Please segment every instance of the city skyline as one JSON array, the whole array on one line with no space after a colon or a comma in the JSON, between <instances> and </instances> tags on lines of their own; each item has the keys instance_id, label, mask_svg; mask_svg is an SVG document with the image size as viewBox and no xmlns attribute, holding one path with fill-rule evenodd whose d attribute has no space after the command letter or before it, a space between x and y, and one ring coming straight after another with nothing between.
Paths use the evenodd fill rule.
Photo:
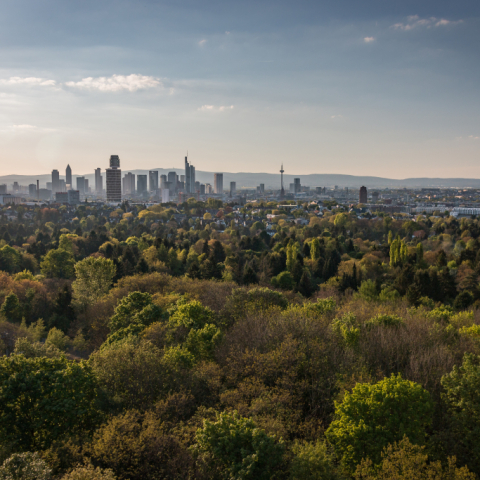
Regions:
<instances>
[{"instance_id":1,"label":"city skyline","mask_svg":"<svg viewBox=\"0 0 480 480\"><path fill-rule=\"evenodd\" d=\"M480 5L465 1L406 1L393 5L368 0L360 5L352 0L336 2L254 2L250 0L227 5L208 0L200 8L189 1L169 2L85 2L74 4L48 0L39 4L30 0L4 3L1 18L0 119L1 175L51 171L68 160L74 171L91 172L114 150L120 153L125 171L144 165L147 170L172 164L180 166L184 150L194 151L194 163L209 171L278 172L278 164L295 165L297 175L344 173L399 178L434 176L480 178L480 137L478 77L480 64L476 45L480 36Z\"/></svg>"}]
</instances>

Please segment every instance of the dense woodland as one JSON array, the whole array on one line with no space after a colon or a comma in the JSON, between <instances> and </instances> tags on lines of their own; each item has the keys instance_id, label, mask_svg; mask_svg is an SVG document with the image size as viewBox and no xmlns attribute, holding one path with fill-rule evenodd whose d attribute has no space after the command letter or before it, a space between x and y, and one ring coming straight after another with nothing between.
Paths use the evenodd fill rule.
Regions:
<instances>
[{"instance_id":1,"label":"dense woodland","mask_svg":"<svg viewBox=\"0 0 480 480\"><path fill-rule=\"evenodd\" d=\"M393 218L385 214L362 216L331 205L320 217L314 206L300 204L293 212L280 203L261 203L237 209L214 200L204 203L192 199L180 206L129 206L113 209L82 205L75 209L10 207L10 220L0 216L0 479L128 480L157 479L307 480L328 479L473 479L480 475L480 221L443 215Z\"/></svg>"}]
</instances>

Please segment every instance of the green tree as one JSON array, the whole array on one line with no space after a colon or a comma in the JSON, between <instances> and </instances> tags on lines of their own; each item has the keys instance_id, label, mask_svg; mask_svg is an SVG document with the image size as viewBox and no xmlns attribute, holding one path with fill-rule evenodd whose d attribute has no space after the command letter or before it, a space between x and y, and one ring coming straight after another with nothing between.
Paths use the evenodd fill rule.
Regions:
<instances>
[{"instance_id":1,"label":"green tree","mask_svg":"<svg viewBox=\"0 0 480 480\"><path fill-rule=\"evenodd\" d=\"M335 419L331 424L326 433L328 440L334 447L344 466L352 472L362 459L370 458L375 465L381 461L381 453L384 447L407 436L413 443L423 443L425 436L425 428L431 423L433 411L433 403L428 392L418 384L402 379L400 375L393 375L373 385L369 384L358 383L351 392L346 394L342 403L335 403Z\"/></svg>"},{"instance_id":2,"label":"green tree","mask_svg":"<svg viewBox=\"0 0 480 480\"><path fill-rule=\"evenodd\" d=\"M480 429L480 356L466 352L461 366L454 366L450 373L442 377L441 383L444 389L442 396L447 406L451 421L451 429L449 433L452 443L451 447L452 451L459 459L461 463L467 464L469 468L477 474L480 474L480 445L479 441Z\"/></svg>"},{"instance_id":3,"label":"green tree","mask_svg":"<svg viewBox=\"0 0 480 480\"><path fill-rule=\"evenodd\" d=\"M37 452L28 452L24 453L17 453L5 460L0 468L0 480L49 480L51 477L51 470L42 459Z\"/></svg>"},{"instance_id":4,"label":"green tree","mask_svg":"<svg viewBox=\"0 0 480 480\"><path fill-rule=\"evenodd\" d=\"M114 314L109 322L109 326L112 332L128 327L131 323L142 323L135 320L136 315L140 314L145 308L152 305L152 298L149 293L133 292L127 296L121 299L121 300L115 309Z\"/></svg>"},{"instance_id":5,"label":"green tree","mask_svg":"<svg viewBox=\"0 0 480 480\"><path fill-rule=\"evenodd\" d=\"M297 441L292 448L293 456L290 467L290 480L335 480L341 478L336 471L333 460L328 452L326 443L318 441L314 443L307 442L301 443Z\"/></svg>"},{"instance_id":6,"label":"green tree","mask_svg":"<svg viewBox=\"0 0 480 480\"><path fill-rule=\"evenodd\" d=\"M159 397L163 390L164 368L162 361L162 353L159 349L149 342L130 336L119 341L106 346L93 354L89 361L100 384L113 402L132 408L144 408L154 402Z\"/></svg>"},{"instance_id":7,"label":"green tree","mask_svg":"<svg viewBox=\"0 0 480 480\"><path fill-rule=\"evenodd\" d=\"M75 299L80 305L85 306L93 304L103 296L107 294L112 284L116 271L116 267L111 259L89 257L80 261L75 264L75 271L76 279L72 284Z\"/></svg>"},{"instance_id":8,"label":"green tree","mask_svg":"<svg viewBox=\"0 0 480 480\"><path fill-rule=\"evenodd\" d=\"M96 382L91 369L86 363L69 361L65 358L26 358L22 355L15 355L0 358L0 443L11 444L17 451L47 448L55 440L69 434L83 430L90 430L98 419Z\"/></svg>"},{"instance_id":9,"label":"green tree","mask_svg":"<svg viewBox=\"0 0 480 480\"><path fill-rule=\"evenodd\" d=\"M203 428L197 430L194 451L204 458L213 458L213 462L224 474L223 478L229 478L237 480L270 480L275 472L281 468L284 446L282 441L277 442L274 437L269 436L250 419L240 417L237 412L232 413L221 413L213 423L205 419Z\"/></svg>"},{"instance_id":10,"label":"green tree","mask_svg":"<svg viewBox=\"0 0 480 480\"><path fill-rule=\"evenodd\" d=\"M313 261L317 261L321 256L321 247L318 238L314 238L310 245L310 250L311 258Z\"/></svg>"},{"instance_id":11,"label":"green tree","mask_svg":"<svg viewBox=\"0 0 480 480\"><path fill-rule=\"evenodd\" d=\"M459 468L456 465L456 461L455 457L449 457L444 467L440 461L430 462L428 456L425 452L425 447L412 444L406 436L401 441L388 445L382 453L382 459L379 466L374 466L370 459L366 459L358 466L354 476L355 480L448 480L475 480L477 477L465 467Z\"/></svg>"},{"instance_id":12,"label":"green tree","mask_svg":"<svg viewBox=\"0 0 480 480\"><path fill-rule=\"evenodd\" d=\"M214 321L215 316L213 311L207 307L203 306L201 302L195 300L190 302L184 303L180 302L169 319L169 324L174 327L178 327L182 326L188 328L199 329L203 328L206 324L216 323Z\"/></svg>"},{"instance_id":13,"label":"green tree","mask_svg":"<svg viewBox=\"0 0 480 480\"><path fill-rule=\"evenodd\" d=\"M9 273L19 272L21 268L22 257L20 253L15 249L8 245L4 245L0 250L0 269Z\"/></svg>"},{"instance_id":14,"label":"green tree","mask_svg":"<svg viewBox=\"0 0 480 480\"><path fill-rule=\"evenodd\" d=\"M117 478L114 473L111 469L102 469L99 467L95 467L90 464L86 464L88 465L78 466L69 473L63 476L60 480L116 480Z\"/></svg>"},{"instance_id":15,"label":"green tree","mask_svg":"<svg viewBox=\"0 0 480 480\"><path fill-rule=\"evenodd\" d=\"M51 250L47 253L40 264L41 272L44 275L49 278L72 278L74 275L74 259L73 255L70 251L61 249L60 248Z\"/></svg>"},{"instance_id":16,"label":"green tree","mask_svg":"<svg viewBox=\"0 0 480 480\"><path fill-rule=\"evenodd\" d=\"M5 300L0 309L0 314L7 320L11 322L18 323L22 320L22 309L18 298L16 294L12 292L6 296Z\"/></svg>"}]
</instances>

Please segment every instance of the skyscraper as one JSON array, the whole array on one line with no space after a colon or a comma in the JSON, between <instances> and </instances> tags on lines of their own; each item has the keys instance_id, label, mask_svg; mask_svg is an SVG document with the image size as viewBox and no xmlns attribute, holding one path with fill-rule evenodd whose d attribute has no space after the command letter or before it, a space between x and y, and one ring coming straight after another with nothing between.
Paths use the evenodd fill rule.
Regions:
<instances>
[{"instance_id":1,"label":"skyscraper","mask_svg":"<svg viewBox=\"0 0 480 480\"><path fill-rule=\"evenodd\" d=\"M148 177L149 179L149 191L153 193L156 193L159 187L158 180L158 171L149 171Z\"/></svg>"},{"instance_id":2,"label":"skyscraper","mask_svg":"<svg viewBox=\"0 0 480 480\"><path fill-rule=\"evenodd\" d=\"M360 188L359 195L359 203L365 204L368 203L367 187L363 186Z\"/></svg>"},{"instance_id":3,"label":"skyscraper","mask_svg":"<svg viewBox=\"0 0 480 480\"><path fill-rule=\"evenodd\" d=\"M137 175L137 193L138 195L142 195L147 192L147 175Z\"/></svg>"},{"instance_id":4,"label":"skyscraper","mask_svg":"<svg viewBox=\"0 0 480 480\"><path fill-rule=\"evenodd\" d=\"M294 193L300 193L301 189L301 187L300 178L294 178Z\"/></svg>"},{"instance_id":5,"label":"skyscraper","mask_svg":"<svg viewBox=\"0 0 480 480\"><path fill-rule=\"evenodd\" d=\"M121 179L120 160L118 155L111 155L110 160L110 168L106 169L106 186L107 202L121 202L122 195L121 186Z\"/></svg>"},{"instance_id":6,"label":"skyscraper","mask_svg":"<svg viewBox=\"0 0 480 480\"><path fill-rule=\"evenodd\" d=\"M97 195L102 195L103 191L103 178L101 174L101 168L97 168L96 170L95 168L95 191Z\"/></svg>"},{"instance_id":7,"label":"skyscraper","mask_svg":"<svg viewBox=\"0 0 480 480\"><path fill-rule=\"evenodd\" d=\"M67 186L67 190L73 188L72 179L72 172L71 168L68 164L66 168L66 177L65 182Z\"/></svg>"},{"instance_id":8,"label":"skyscraper","mask_svg":"<svg viewBox=\"0 0 480 480\"><path fill-rule=\"evenodd\" d=\"M135 185L135 180L136 176L130 172L129 172L124 176L123 181L123 193L127 195L134 195L136 190Z\"/></svg>"},{"instance_id":9,"label":"skyscraper","mask_svg":"<svg viewBox=\"0 0 480 480\"><path fill-rule=\"evenodd\" d=\"M168 173L168 181L170 185L170 193L173 194L176 192L177 188L177 176L176 172L173 171Z\"/></svg>"},{"instance_id":10,"label":"skyscraper","mask_svg":"<svg viewBox=\"0 0 480 480\"><path fill-rule=\"evenodd\" d=\"M283 166L283 162L280 170L281 176L281 186L280 197L284 199L285 193L283 181L283 175L284 171Z\"/></svg>"},{"instance_id":11,"label":"skyscraper","mask_svg":"<svg viewBox=\"0 0 480 480\"><path fill-rule=\"evenodd\" d=\"M232 182L234 181L230 182L230 195L231 197L235 195L236 193L236 182Z\"/></svg>"},{"instance_id":12,"label":"skyscraper","mask_svg":"<svg viewBox=\"0 0 480 480\"><path fill-rule=\"evenodd\" d=\"M215 173L214 176L214 193L217 194L223 194L223 173Z\"/></svg>"},{"instance_id":13,"label":"skyscraper","mask_svg":"<svg viewBox=\"0 0 480 480\"><path fill-rule=\"evenodd\" d=\"M84 194L85 192L85 177L83 176L76 178L76 187L80 194ZM56 193L55 190L54 193Z\"/></svg>"},{"instance_id":14,"label":"skyscraper","mask_svg":"<svg viewBox=\"0 0 480 480\"><path fill-rule=\"evenodd\" d=\"M190 193L191 189L190 186L190 166L188 161L188 157L186 155L185 160L185 191L186 193Z\"/></svg>"},{"instance_id":15,"label":"skyscraper","mask_svg":"<svg viewBox=\"0 0 480 480\"><path fill-rule=\"evenodd\" d=\"M55 192L59 191L59 174L58 170L52 170L52 188L53 192Z\"/></svg>"}]
</instances>

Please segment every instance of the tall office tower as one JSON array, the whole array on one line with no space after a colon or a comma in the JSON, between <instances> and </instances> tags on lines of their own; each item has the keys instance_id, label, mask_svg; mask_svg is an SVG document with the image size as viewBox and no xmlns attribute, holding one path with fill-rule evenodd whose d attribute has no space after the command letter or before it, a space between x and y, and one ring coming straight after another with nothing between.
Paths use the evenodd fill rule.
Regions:
<instances>
[{"instance_id":1,"label":"tall office tower","mask_svg":"<svg viewBox=\"0 0 480 480\"><path fill-rule=\"evenodd\" d=\"M120 160L118 155L111 155L110 160L110 168L106 169L106 188L107 202L121 202L122 197L121 182L121 177Z\"/></svg>"},{"instance_id":2,"label":"tall office tower","mask_svg":"<svg viewBox=\"0 0 480 480\"><path fill-rule=\"evenodd\" d=\"M282 162L281 171L280 169L281 177L281 187L280 196L282 199L285 195L285 193L283 181L283 175L284 171L283 164Z\"/></svg>"},{"instance_id":3,"label":"tall office tower","mask_svg":"<svg viewBox=\"0 0 480 480\"><path fill-rule=\"evenodd\" d=\"M205 195L205 184L200 184L200 190L199 190L201 195Z\"/></svg>"},{"instance_id":4,"label":"tall office tower","mask_svg":"<svg viewBox=\"0 0 480 480\"><path fill-rule=\"evenodd\" d=\"M265 192L265 186L264 184L260 184L259 187L259 191L262 196Z\"/></svg>"},{"instance_id":5,"label":"tall office tower","mask_svg":"<svg viewBox=\"0 0 480 480\"><path fill-rule=\"evenodd\" d=\"M124 176L123 181L123 190L124 194L129 195L134 195L135 193L135 180L136 176L130 172L129 172Z\"/></svg>"},{"instance_id":6,"label":"tall office tower","mask_svg":"<svg viewBox=\"0 0 480 480\"><path fill-rule=\"evenodd\" d=\"M37 178L36 187L36 191L37 195L36 196L37 200L39 200L39 193L40 189L39 185L39 181Z\"/></svg>"},{"instance_id":7,"label":"tall office tower","mask_svg":"<svg viewBox=\"0 0 480 480\"><path fill-rule=\"evenodd\" d=\"M206 194L210 194L214 192L212 192L212 187L209 183L205 184L205 192Z\"/></svg>"},{"instance_id":8,"label":"tall office tower","mask_svg":"<svg viewBox=\"0 0 480 480\"><path fill-rule=\"evenodd\" d=\"M89 184L89 180L87 179L85 179L84 187L85 191L85 195L86 194L90 193Z\"/></svg>"},{"instance_id":9,"label":"tall office tower","mask_svg":"<svg viewBox=\"0 0 480 480\"><path fill-rule=\"evenodd\" d=\"M169 172L168 175L168 182L171 184L170 193L174 194L177 190L177 176L176 172Z\"/></svg>"},{"instance_id":10,"label":"tall office tower","mask_svg":"<svg viewBox=\"0 0 480 480\"><path fill-rule=\"evenodd\" d=\"M201 182L197 181L195 183L194 189L195 193L199 193L200 191L200 183Z\"/></svg>"},{"instance_id":11,"label":"tall office tower","mask_svg":"<svg viewBox=\"0 0 480 480\"><path fill-rule=\"evenodd\" d=\"M159 183L158 171L149 171L148 177L149 179L149 191L153 193L156 193L159 187Z\"/></svg>"},{"instance_id":12,"label":"tall office tower","mask_svg":"<svg viewBox=\"0 0 480 480\"><path fill-rule=\"evenodd\" d=\"M214 176L214 193L217 194L223 194L223 174L221 173L215 173Z\"/></svg>"},{"instance_id":13,"label":"tall office tower","mask_svg":"<svg viewBox=\"0 0 480 480\"><path fill-rule=\"evenodd\" d=\"M96 170L95 168L95 191L97 195L102 195L103 191L103 178L101 174L101 168L97 168Z\"/></svg>"},{"instance_id":14,"label":"tall office tower","mask_svg":"<svg viewBox=\"0 0 480 480\"><path fill-rule=\"evenodd\" d=\"M368 203L367 187L363 186L360 188L359 195L359 203L365 204Z\"/></svg>"},{"instance_id":15,"label":"tall office tower","mask_svg":"<svg viewBox=\"0 0 480 480\"><path fill-rule=\"evenodd\" d=\"M234 196L236 193L236 182L230 182L230 196Z\"/></svg>"},{"instance_id":16,"label":"tall office tower","mask_svg":"<svg viewBox=\"0 0 480 480\"><path fill-rule=\"evenodd\" d=\"M7 194L7 186L6 184L2 184L1 186L0 184L0 194Z\"/></svg>"},{"instance_id":17,"label":"tall office tower","mask_svg":"<svg viewBox=\"0 0 480 480\"><path fill-rule=\"evenodd\" d=\"M195 167L192 165L190 165L190 192L192 193L196 193L195 190Z\"/></svg>"},{"instance_id":18,"label":"tall office tower","mask_svg":"<svg viewBox=\"0 0 480 480\"><path fill-rule=\"evenodd\" d=\"M52 170L52 188L54 192L55 192L59 191L59 174L58 170Z\"/></svg>"},{"instance_id":19,"label":"tall office tower","mask_svg":"<svg viewBox=\"0 0 480 480\"><path fill-rule=\"evenodd\" d=\"M185 175L180 175L180 182L185 183Z\"/></svg>"},{"instance_id":20,"label":"tall office tower","mask_svg":"<svg viewBox=\"0 0 480 480\"><path fill-rule=\"evenodd\" d=\"M80 194L84 194L85 192L85 177L83 176L76 178L76 187Z\"/></svg>"},{"instance_id":21,"label":"tall office tower","mask_svg":"<svg viewBox=\"0 0 480 480\"><path fill-rule=\"evenodd\" d=\"M58 191L61 192L65 192L67 191L66 186L65 180L61 179L60 178L58 185Z\"/></svg>"},{"instance_id":22,"label":"tall office tower","mask_svg":"<svg viewBox=\"0 0 480 480\"><path fill-rule=\"evenodd\" d=\"M300 178L294 178L294 193L300 193L301 189L301 187Z\"/></svg>"},{"instance_id":23,"label":"tall office tower","mask_svg":"<svg viewBox=\"0 0 480 480\"><path fill-rule=\"evenodd\" d=\"M185 157L185 191L186 193L190 193L191 190L190 185L190 166L188 161L188 157Z\"/></svg>"},{"instance_id":24,"label":"tall office tower","mask_svg":"<svg viewBox=\"0 0 480 480\"><path fill-rule=\"evenodd\" d=\"M137 195L142 195L147 192L147 175L137 175Z\"/></svg>"},{"instance_id":25,"label":"tall office tower","mask_svg":"<svg viewBox=\"0 0 480 480\"><path fill-rule=\"evenodd\" d=\"M66 188L69 189L73 188L72 181L72 171L70 166L68 165L67 164L66 171L66 175L65 182L67 186Z\"/></svg>"},{"instance_id":26,"label":"tall office tower","mask_svg":"<svg viewBox=\"0 0 480 480\"><path fill-rule=\"evenodd\" d=\"M165 175L161 175L160 178L160 187L162 190L166 188L167 188L166 185L168 182L167 176Z\"/></svg>"},{"instance_id":27,"label":"tall office tower","mask_svg":"<svg viewBox=\"0 0 480 480\"><path fill-rule=\"evenodd\" d=\"M29 188L29 197L32 198L36 198L37 195L36 184L30 184L28 188Z\"/></svg>"}]
</instances>

